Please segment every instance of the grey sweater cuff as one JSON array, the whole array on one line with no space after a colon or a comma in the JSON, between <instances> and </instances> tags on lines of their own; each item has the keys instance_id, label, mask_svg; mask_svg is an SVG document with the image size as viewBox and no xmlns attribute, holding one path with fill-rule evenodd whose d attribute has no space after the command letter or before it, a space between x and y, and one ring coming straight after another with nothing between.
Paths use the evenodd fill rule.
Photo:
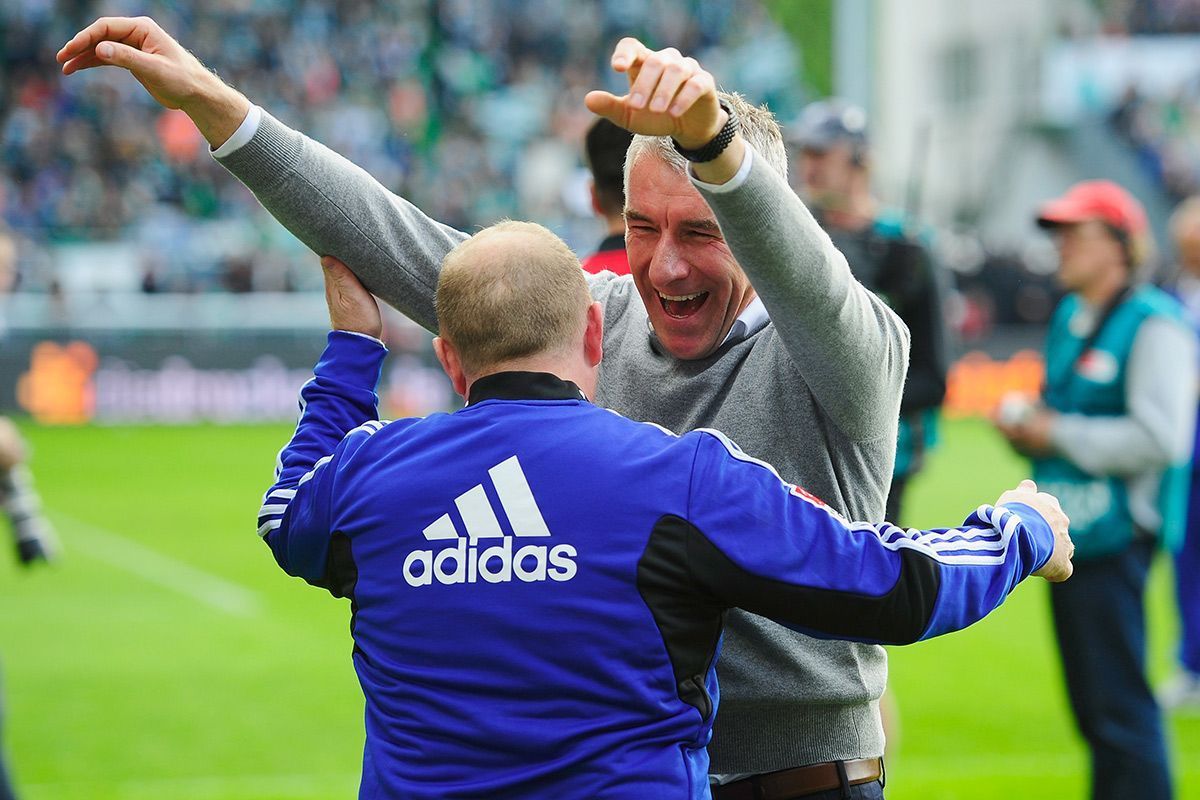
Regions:
<instances>
[{"instance_id":1,"label":"grey sweater cuff","mask_svg":"<svg viewBox=\"0 0 1200 800\"><path fill-rule=\"evenodd\" d=\"M261 191L269 188L279 181L297 165L303 145L303 137L281 123L264 110L258 129L248 143L228 155L215 159L244 183Z\"/></svg>"}]
</instances>

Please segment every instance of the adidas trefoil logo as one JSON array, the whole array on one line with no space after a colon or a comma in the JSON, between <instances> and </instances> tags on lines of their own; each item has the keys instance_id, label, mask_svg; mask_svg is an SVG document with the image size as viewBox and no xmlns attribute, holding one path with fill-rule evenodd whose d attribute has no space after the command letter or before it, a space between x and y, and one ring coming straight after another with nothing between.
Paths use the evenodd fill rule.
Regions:
<instances>
[{"instance_id":1,"label":"adidas trefoil logo","mask_svg":"<svg viewBox=\"0 0 1200 800\"><path fill-rule=\"evenodd\" d=\"M487 470L499 500L515 535L506 537L482 483L457 496L455 503L468 535L460 535L448 512L423 529L422 533L428 542L455 542L441 550L423 549L410 552L405 559L402 569L405 581L412 587L429 586L435 581L444 585L479 582L503 583L515 580L528 583L550 580L562 582L571 580L577 572L575 547L568 544L550 545L529 543L514 550L514 539L547 538L551 536L516 455ZM498 540L490 547L488 540Z\"/></svg>"}]
</instances>

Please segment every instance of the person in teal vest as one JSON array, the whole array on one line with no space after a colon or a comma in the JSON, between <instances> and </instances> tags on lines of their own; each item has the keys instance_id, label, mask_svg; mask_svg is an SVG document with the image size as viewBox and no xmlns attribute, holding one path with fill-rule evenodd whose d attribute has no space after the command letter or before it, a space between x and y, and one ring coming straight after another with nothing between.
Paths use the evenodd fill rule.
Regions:
<instances>
[{"instance_id":1,"label":"person in teal vest","mask_svg":"<svg viewBox=\"0 0 1200 800\"><path fill-rule=\"evenodd\" d=\"M1037 223L1054 235L1060 258L1058 277L1067 294L1051 320L1045 343L1046 376L1040 405L1003 408L997 426L1017 450L1031 458L1036 484L1060 498L1077 545L1075 581L1051 591L1053 617L1070 702L1081 732L1091 750L1091 796L1097 800L1171 798L1172 784L1160 712L1145 675L1144 588L1154 549L1173 546L1181 531L1196 404L1196 341L1177 301L1161 290L1137 280L1137 270L1149 244L1148 222L1140 203L1122 188L1108 181L1086 181L1041 207Z\"/></svg>"},{"instance_id":2,"label":"person in teal vest","mask_svg":"<svg viewBox=\"0 0 1200 800\"><path fill-rule=\"evenodd\" d=\"M1176 598L1179 615L1180 636L1178 657L1179 669L1168 683L1160 689L1158 697L1164 708L1194 713L1200 712L1200 462L1194 456L1200 445L1194 445L1186 525L1182 544L1175 557ZM1165 283L1165 288L1180 301L1195 329L1200 333L1200 194L1186 199L1171 216L1170 229L1177 257L1177 272ZM1200 441L1200 425L1196 437Z\"/></svg>"},{"instance_id":3,"label":"person in teal vest","mask_svg":"<svg viewBox=\"0 0 1200 800\"><path fill-rule=\"evenodd\" d=\"M812 102L788 130L789 143L799 151L793 181L836 247L843 253L856 279L878 296L904 321L910 332L910 360L901 402L896 455L884 519L901 524L904 494L911 479L923 468L926 452L936 444L939 413L945 396L948 367L948 335L944 312L945 278L931 252L929 231L915 229L909 214L883 207L872 193L866 114L861 108L837 99Z\"/></svg>"}]
</instances>

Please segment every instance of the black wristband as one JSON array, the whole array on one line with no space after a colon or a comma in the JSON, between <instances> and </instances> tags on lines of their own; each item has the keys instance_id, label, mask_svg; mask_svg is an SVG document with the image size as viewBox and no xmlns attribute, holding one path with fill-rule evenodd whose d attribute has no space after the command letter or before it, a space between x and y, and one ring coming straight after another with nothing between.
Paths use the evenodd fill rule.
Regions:
<instances>
[{"instance_id":1,"label":"black wristband","mask_svg":"<svg viewBox=\"0 0 1200 800\"><path fill-rule=\"evenodd\" d=\"M674 149L687 160L694 163L701 163L713 161L726 149L740 129L740 122L735 112L724 99L719 99L719 106L727 112L727 121L713 139L698 149L685 149L676 141L672 139Z\"/></svg>"}]
</instances>

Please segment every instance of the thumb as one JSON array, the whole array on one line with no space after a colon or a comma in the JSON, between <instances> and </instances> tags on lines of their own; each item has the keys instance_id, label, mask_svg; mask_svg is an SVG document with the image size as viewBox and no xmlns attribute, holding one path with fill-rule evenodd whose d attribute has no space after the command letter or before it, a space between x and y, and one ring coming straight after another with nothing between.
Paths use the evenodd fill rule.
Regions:
<instances>
[{"instance_id":1,"label":"thumb","mask_svg":"<svg viewBox=\"0 0 1200 800\"><path fill-rule=\"evenodd\" d=\"M333 257L327 256L321 259L321 264L324 269L325 282L327 290L334 291L343 302L363 301L371 296L354 273L339 260Z\"/></svg>"},{"instance_id":2,"label":"thumb","mask_svg":"<svg viewBox=\"0 0 1200 800\"><path fill-rule=\"evenodd\" d=\"M624 127L625 104L624 99L605 91L595 90L588 93L585 97L585 104L589 110L598 115L606 118L618 125Z\"/></svg>"},{"instance_id":3,"label":"thumb","mask_svg":"<svg viewBox=\"0 0 1200 800\"><path fill-rule=\"evenodd\" d=\"M109 41L105 41L96 45L95 51L97 59L106 64L121 67L131 71L145 74L153 71L155 66L152 56L138 49L122 43Z\"/></svg>"},{"instance_id":4,"label":"thumb","mask_svg":"<svg viewBox=\"0 0 1200 800\"><path fill-rule=\"evenodd\" d=\"M357 283L352 272L339 260L330 256L326 256L321 259L321 264L325 271L325 277L327 285L340 287L347 285L352 285Z\"/></svg>"},{"instance_id":5,"label":"thumb","mask_svg":"<svg viewBox=\"0 0 1200 800\"><path fill-rule=\"evenodd\" d=\"M1025 479L1020 482L1017 488L1022 491L1037 492L1037 485L1032 479Z\"/></svg>"}]
</instances>

